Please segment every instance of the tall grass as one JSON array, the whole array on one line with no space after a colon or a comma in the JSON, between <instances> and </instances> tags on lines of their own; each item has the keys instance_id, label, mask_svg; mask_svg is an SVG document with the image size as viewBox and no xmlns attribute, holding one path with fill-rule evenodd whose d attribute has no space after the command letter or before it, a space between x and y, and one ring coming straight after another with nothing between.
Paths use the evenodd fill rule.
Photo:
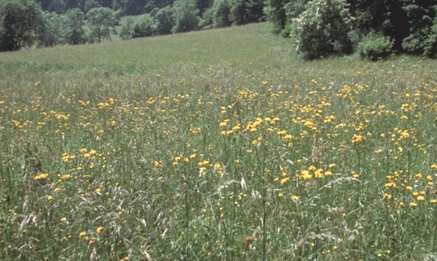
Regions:
<instances>
[{"instance_id":1,"label":"tall grass","mask_svg":"<svg viewBox=\"0 0 437 261\"><path fill-rule=\"evenodd\" d=\"M286 41L270 35L265 24L98 45L34 50L0 55L0 161L0 258L6 260L128 260L301 260L424 260L437 254L437 189L436 104L437 80L432 61L403 57L380 63L367 63L351 57L333 58L316 62L301 62L289 47Z\"/></svg>"}]
</instances>

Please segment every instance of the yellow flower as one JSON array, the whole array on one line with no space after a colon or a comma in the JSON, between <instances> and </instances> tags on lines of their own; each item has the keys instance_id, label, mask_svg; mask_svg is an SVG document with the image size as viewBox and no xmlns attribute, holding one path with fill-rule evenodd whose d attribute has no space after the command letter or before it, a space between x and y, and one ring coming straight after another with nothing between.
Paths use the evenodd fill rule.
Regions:
<instances>
[{"instance_id":1,"label":"yellow flower","mask_svg":"<svg viewBox=\"0 0 437 261\"><path fill-rule=\"evenodd\" d=\"M301 179L305 180L309 180L313 178L313 177L308 170L302 170L300 176Z\"/></svg>"},{"instance_id":2,"label":"yellow flower","mask_svg":"<svg viewBox=\"0 0 437 261\"><path fill-rule=\"evenodd\" d=\"M103 228L105 227L100 226L96 228L96 232L98 236L99 235L103 233L105 229Z\"/></svg>"},{"instance_id":3,"label":"yellow flower","mask_svg":"<svg viewBox=\"0 0 437 261\"><path fill-rule=\"evenodd\" d=\"M87 232L85 231L81 231L79 234L79 236L81 239L86 237L87 236Z\"/></svg>"},{"instance_id":4,"label":"yellow flower","mask_svg":"<svg viewBox=\"0 0 437 261\"><path fill-rule=\"evenodd\" d=\"M292 201L296 203L297 202L301 199L300 198L298 195L292 195L291 198Z\"/></svg>"},{"instance_id":5,"label":"yellow flower","mask_svg":"<svg viewBox=\"0 0 437 261\"><path fill-rule=\"evenodd\" d=\"M416 200L419 201L424 201L425 199L425 197L421 195L417 196Z\"/></svg>"},{"instance_id":6,"label":"yellow flower","mask_svg":"<svg viewBox=\"0 0 437 261\"><path fill-rule=\"evenodd\" d=\"M361 135L354 134L352 138L352 143L355 144L362 143L365 139L365 137Z\"/></svg>"},{"instance_id":7,"label":"yellow flower","mask_svg":"<svg viewBox=\"0 0 437 261\"><path fill-rule=\"evenodd\" d=\"M409 206L413 208L417 207L417 203L416 202L412 202L408 205L411 205Z\"/></svg>"},{"instance_id":8,"label":"yellow flower","mask_svg":"<svg viewBox=\"0 0 437 261\"><path fill-rule=\"evenodd\" d=\"M39 173L33 177L33 180L38 181L43 181L47 179L48 177L48 173Z\"/></svg>"},{"instance_id":9,"label":"yellow flower","mask_svg":"<svg viewBox=\"0 0 437 261\"><path fill-rule=\"evenodd\" d=\"M282 185L283 185L288 183L290 178L289 177L285 177L285 178L280 179L279 183Z\"/></svg>"},{"instance_id":10,"label":"yellow flower","mask_svg":"<svg viewBox=\"0 0 437 261\"><path fill-rule=\"evenodd\" d=\"M65 181L69 180L72 176L69 174L65 174L61 176L60 179L60 180Z\"/></svg>"}]
</instances>

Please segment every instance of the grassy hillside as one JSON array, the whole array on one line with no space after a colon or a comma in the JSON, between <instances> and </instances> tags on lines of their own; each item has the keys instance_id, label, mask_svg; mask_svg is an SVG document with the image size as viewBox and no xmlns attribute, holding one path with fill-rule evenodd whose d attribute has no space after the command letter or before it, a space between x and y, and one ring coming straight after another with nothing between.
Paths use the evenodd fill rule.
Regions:
<instances>
[{"instance_id":1,"label":"grassy hillside","mask_svg":"<svg viewBox=\"0 0 437 261\"><path fill-rule=\"evenodd\" d=\"M267 23L246 26L94 45L57 47L0 54L0 260L63 260L411 260L424 260L437 254L437 65L436 61L402 56L371 64L353 57L340 57L310 62L302 61L285 40L270 34Z\"/></svg>"}]
</instances>

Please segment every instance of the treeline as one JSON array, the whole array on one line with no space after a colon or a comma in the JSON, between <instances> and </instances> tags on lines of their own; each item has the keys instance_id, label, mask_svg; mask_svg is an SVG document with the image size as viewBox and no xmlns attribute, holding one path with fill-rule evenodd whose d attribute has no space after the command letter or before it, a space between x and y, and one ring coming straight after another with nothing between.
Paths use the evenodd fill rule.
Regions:
<instances>
[{"instance_id":1,"label":"treeline","mask_svg":"<svg viewBox=\"0 0 437 261\"><path fill-rule=\"evenodd\" d=\"M113 9L118 11L122 15L136 15L145 13L149 12L155 8L161 8L172 4L175 0L36 0L36 2L40 4L41 8L45 11L60 13L64 13L71 9L77 8L78 9L85 13L89 11L90 9L98 7L105 7Z\"/></svg>"},{"instance_id":2,"label":"treeline","mask_svg":"<svg viewBox=\"0 0 437 261\"><path fill-rule=\"evenodd\" d=\"M26 46L52 46L58 44L80 44L90 42L99 42L117 35L122 39L159 35L233 25L237 25L260 21L265 18L273 24L275 32L290 38L297 50L308 60L338 54L349 54L357 51L363 58L378 60L394 53L405 53L435 57L437 53L437 1L433 0L249 0L0 0L0 50L16 50ZM136 16L128 15L141 14Z\"/></svg>"},{"instance_id":3,"label":"treeline","mask_svg":"<svg viewBox=\"0 0 437 261\"><path fill-rule=\"evenodd\" d=\"M34 46L53 46L59 44L78 44L98 42L118 36L122 39L159 35L233 25L237 25L260 21L264 19L263 9L264 5L263 0L127 0L0 0L0 51L17 50L23 47ZM143 13L133 17L125 15Z\"/></svg>"},{"instance_id":4,"label":"treeline","mask_svg":"<svg viewBox=\"0 0 437 261\"><path fill-rule=\"evenodd\" d=\"M323 57L335 54L347 54L356 51L364 58L376 60L386 57L394 53L405 53L435 57L437 53L437 1L432 0L298 0L268 0L265 8L268 19L273 23L275 32L291 38L298 50L306 58L310 59Z\"/></svg>"}]
</instances>

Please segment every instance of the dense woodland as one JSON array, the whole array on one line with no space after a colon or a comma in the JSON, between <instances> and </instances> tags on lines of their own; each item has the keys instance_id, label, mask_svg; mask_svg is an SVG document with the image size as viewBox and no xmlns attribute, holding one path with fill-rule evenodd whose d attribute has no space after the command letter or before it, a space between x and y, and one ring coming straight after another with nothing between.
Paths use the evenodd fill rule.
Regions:
<instances>
[{"instance_id":1,"label":"dense woodland","mask_svg":"<svg viewBox=\"0 0 437 261\"><path fill-rule=\"evenodd\" d=\"M394 53L406 53L423 55L434 57L437 52L437 4L430 0L403 0L391 1L367 0L210 0L0 0L0 51L18 50L23 47L40 46L53 46L59 44L78 44L100 42L107 39L127 39L243 24L261 21L266 19L273 24L273 31L291 39L290 44L295 46L304 58L311 59L324 57L335 54L349 54L357 51L363 58L378 60L389 56Z\"/></svg>"}]
</instances>

